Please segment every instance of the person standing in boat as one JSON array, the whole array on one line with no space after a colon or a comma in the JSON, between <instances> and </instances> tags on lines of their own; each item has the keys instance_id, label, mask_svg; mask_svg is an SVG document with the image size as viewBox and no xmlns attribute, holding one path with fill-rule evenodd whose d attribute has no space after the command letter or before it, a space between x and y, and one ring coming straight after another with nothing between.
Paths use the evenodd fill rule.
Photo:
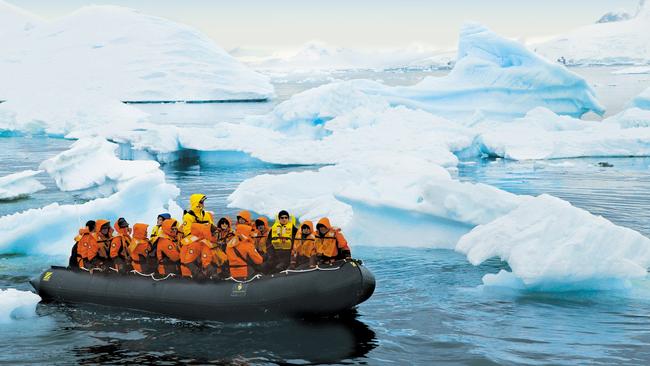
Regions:
<instances>
[{"instance_id":1,"label":"person standing in boat","mask_svg":"<svg viewBox=\"0 0 650 366\"><path fill-rule=\"evenodd\" d=\"M285 270L289 267L291 259L291 253L295 236L296 236L298 230L296 226L296 222L295 217L289 215L289 214L286 210L282 210L278 214L277 218L270 230L269 234L269 238L271 245L269 248L269 263L268 268L272 274Z\"/></svg>"},{"instance_id":2,"label":"person standing in boat","mask_svg":"<svg viewBox=\"0 0 650 366\"><path fill-rule=\"evenodd\" d=\"M158 260L158 273L163 276L171 274L177 275L180 273L179 266L180 255L178 245L178 222L174 219L168 219L163 221L161 228L162 228L162 232L156 241L156 257Z\"/></svg>"},{"instance_id":3,"label":"person standing in boat","mask_svg":"<svg viewBox=\"0 0 650 366\"><path fill-rule=\"evenodd\" d=\"M247 280L255 271L256 266L262 265L263 259L255 249L252 239L252 230L250 226L246 225L242 225L237 227L235 235L227 244L226 254L228 258L230 273L233 278L239 280Z\"/></svg>"},{"instance_id":4,"label":"person standing in boat","mask_svg":"<svg viewBox=\"0 0 650 366\"><path fill-rule=\"evenodd\" d=\"M212 214L204 210L204 204L207 197L203 194L192 194L189 200L190 204L190 208L184 211L183 219L182 232L184 237L189 236L191 232L191 223L198 223L203 224L208 223L213 224L213 219Z\"/></svg>"},{"instance_id":5,"label":"person standing in boat","mask_svg":"<svg viewBox=\"0 0 650 366\"><path fill-rule=\"evenodd\" d=\"M301 226L300 233L295 237L292 252L290 269L309 267L316 267L316 254L315 237L313 233L313 223L310 221L305 221Z\"/></svg>"},{"instance_id":6,"label":"person standing in boat","mask_svg":"<svg viewBox=\"0 0 650 366\"><path fill-rule=\"evenodd\" d=\"M84 227L79 229L79 234L74 238L75 243L72 249L68 267L71 268L85 268L84 260L87 260L89 247L90 247L90 241L93 240L93 233L95 229L95 220L90 220L86 222Z\"/></svg>"},{"instance_id":7,"label":"person standing in boat","mask_svg":"<svg viewBox=\"0 0 650 366\"><path fill-rule=\"evenodd\" d=\"M157 238L162 232L161 226L162 226L163 221L167 219L171 219L171 215L168 213L163 213L157 216L157 224L153 226L150 237L151 242L155 242Z\"/></svg>"},{"instance_id":8,"label":"person standing in boat","mask_svg":"<svg viewBox=\"0 0 650 366\"><path fill-rule=\"evenodd\" d=\"M111 238L109 254L110 258L110 268L119 273L127 273L130 269L130 257L128 253L128 249L132 241L131 234L131 230L128 223L124 218L120 217L114 225L117 235Z\"/></svg>"},{"instance_id":9,"label":"person standing in boat","mask_svg":"<svg viewBox=\"0 0 650 366\"><path fill-rule=\"evenodd\" d=\"M321 218L317 225L317 233L315 241L317 255L319 263L330 264L337 260L351 258L351 252L346 240L341 232L340 228L332 227L328 218Z\"/></svg>"},{"instance_id":10,"label":"person standing in boat","mask_svg":"<svg viewBox=\"0 0 650 366\"><path fill-rule=\"evenodd\" d=\"M147 233L148 225L141 223L136 223L133 228L133 239L129 247L128 252L130 256L133 269L142 274L150 274L156 272L155 267L153 269L149 264L148 259L152 249L151 244L147 238Z\"/></svg>"}]
</instances>

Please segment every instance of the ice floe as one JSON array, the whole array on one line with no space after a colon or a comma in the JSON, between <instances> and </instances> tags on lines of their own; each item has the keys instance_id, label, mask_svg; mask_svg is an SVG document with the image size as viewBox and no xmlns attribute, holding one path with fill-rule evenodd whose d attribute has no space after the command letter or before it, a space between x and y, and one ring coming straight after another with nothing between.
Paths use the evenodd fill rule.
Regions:
<instances>
[{"instance_id":1,"label":"ice floe","mask_svg":"<svg viewBox=\"0 0 650 366\"><path fill-rule=\"evenodd\" d=\"M40 168L46 171L55 181L61 191L79 191L86 198L105 197L116 192L119 185L140 176L154 173L158 171L159 165L156 161L134 161L120 160L116 155L118 144L111 143L100 137L79 139L69 149L41 163Z\"/></svg>"},{"instance_id":2,"label":"ice floe","mask_svg":"<svg viewBox=\"0 0 650 366\"><path fill-rule=\"evenodd\" d=\"M547 195L526 199L514 210L490 223L478 226L461 238L455 249L466 254L472 264L477 265L492 257L498 257L508 262L512 272L503 271L496 275L485 275L484 284L495 286L521 287L534 290L549 291L561 291L591 289L617 289L627 286L627 280L646 277L650 261L650 240L634 230L618 226L599 216L595 216L560 199Z\"/></svg>"},{"instance_id":3,"label":"ice floe","mask_svg":"<svg viewBox=\"0 0 650 366\"><path fill-rule=\"evenodd\" d=\"M25 197L42 190L46 187L40 183L34 176L41 173L41 171L27 170L9 175L0 178L0 201L12 200Z\"/></svg>"},{"instance_id":4,"label":"ice floe","mask_svg":"<svg viewBox=\"0 0 650 366\"><path fill-rule=\"evenodd\" d=\"M162 212L171 212L174 217L181 217L182 211L175 201L180 192L176 186L166 183L162 171L158 170L148 174L143 174L130 180L118 184L118 192L105 198L100 198L77 205L61 205L54 203L42 208L34 209L0 217L0 230L3 234L0 238L0 253L21 253L26 254L37 253L51 255L60 255L69 253L72 243L72 233L77 232L78 228L83 226L86 220L104 218L114 221L119 217L124 217L131 223L139 222L148 223L154 221L157 215Z\"/></svg>"},{"instance_id":5,"label":"ice floe","mask_svg":"<svg viewBox=\"0 0 650 366\"><path fill-rule=\"evenodd\" d=\"M37 295L28 291L23 291L10 288L8 289L0 289L0 324L6 324L16 320L34 317L36 316L35 310L37 303L42 299Z\"/></svg>"},{"instance_id":6,"label":"ice floe","mask_svg":"<svg viewBox=\"0 0 650 366\"><path fill-rule=\"evenodd\" d=\"M143 14L131 9L114 6L86 6L58 19L42 22L19 33L15 32L2 39L3 51L0 57L0 99L12 100L22 97L15 90L60 90L75 89L82 92L96 92L118 100L145 101L178 100L248 100L265 99L274 96L274 90L267 77L250 69L222 49L209 38L196 29L161 18ZM4 4L0 9L0 19L9 18L22 21L18 13Z\"/></svg>"},{"instance_id":7,"label":"ice floe","mask_svg":"<svg viewBox=\"0 0 650 366\"><path fill-rule=\"evenodd\" d=\"M333 166L322 167L317 171L296 172L280 175L261 175L244 181L229 197L229 207L246 208L273 218L281 208L291 207L295 215L302 220L328 216L334 225L343 227L352 243L361 244L404 246L453 247L460 236L466 233L478 224L486 223L514 209L521 199L514 195L483 184L463 183L452 179L447 170L431 162L405 154L360 154Z\"/></svg>"}]
</instances>

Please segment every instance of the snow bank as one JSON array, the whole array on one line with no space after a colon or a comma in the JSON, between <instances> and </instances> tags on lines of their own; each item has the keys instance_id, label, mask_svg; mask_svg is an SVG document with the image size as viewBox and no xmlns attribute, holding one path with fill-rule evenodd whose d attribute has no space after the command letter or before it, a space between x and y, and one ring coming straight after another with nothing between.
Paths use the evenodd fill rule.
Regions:
<instances>
[{"instance_id":1,"label":"snow bank","mask_svg":"<svg viewBox=\"0 0 650 366\"><path fill-rule=\"evenodd\" d=\"M45 187L33 177L36 175L42 172L41 171L28 170L8 175L0 178L0 201L8 200L12 200L25 197L29 195L45 189Z\"/></svg>"},{"instance_id":2,"label":"snow bank","mask_svg":"<svg viewBox=\"0 0 650 366\"><path fill-rule=\"evenodd\" d=\"M115 154L119 145L108 142L101 137L81 139L77 141L67 150L41 163L40 168L46 171L55 181L61 191L77 191L84 190L83 194L87 197L104 197L116 192L118 185L142 175L152 174L158 171L159 165L156 161L132 161L120 160Z\"/></svg>"},{"instance_id":3,"label":"snow bank","mask_svg":"<svg viewBox=\"0 0 650 366\"><path fill-rule=\"evenodd\" d=\"M39 209L33 209L10 215L0 217L0 230L3 234L0 238L0 253L22 253L26 254L39 253L51 255L65 255L69 254L74 234L89 219L105 218L113 221L120 217L125 217L130 223L141 222L147 223L152 222L160 212L171 212L175 218L180 218L182 211L174 201L181 191L173 185L165 183L164 174L158 170L151 173L139 176L125 182L117 183L118 192L106 198L101 198L78 205L61 205L54 203Z\"/></svg>"},{"instance_id":4,"label":"snow bank","mask_svg":"<svg viewBox=\"0 0 650 366\"><path fill-rule=\"evenodd\" d=\"M11 288L7 289L0 289L0 324L4 324L12 322L13 320L34 317L36 316L35 310L37 303L41 300L39 296L29 291L22 291Z\"/></svg>"},{"instance_id":5,"label":"snow bank","mask_svg":"<svg viewBox=\"0 0 650 366\"><path fill-rule=\"evenodd\" d=\"M646 35L650 34L650 6L641 2L641 6L636 15L627 20L594 24L581 27L549 41L533 46L536 52L552 60L563 59L566 64L573 65L623 65L646 64L650 62L650 38Z\"/></svg>"},{"instance_id":6,"label":"snow bank","mask_svg":"<svg viewBox=\"0 0 650 366\"><path fill-rule=\"evenodd\" d=\"M292 208L294 214L301 220L317 220L324 216L329 217L334 225L342 227L352 244L363 244L405 246L453 247L459 237L476 225L488 222L512 210L519 203L519 197L486 185L463 183L453 180L446 170L437 165L422 159L404 154L377 153L355 156L334 166L327 166L314 171L276 175L262 175L243 181L229 197L229 207L243 208L274 217L280 209Z\"/></svg>"},{"instance_id":7,"label":"snow bank","mask_svg":"<svg viewBox=\"0 0 650 366\"><path fill-rule=\"evenodd\" d=\"M626 109L617 114L606 119L602 122L609 123L614 123L618 124L622 128L643 128L650 127L650 110L642 109L634 107L632 108Z\"/></svg>"},{"instance_id":8,"label":"snow bank","mask_svg":"<svg viewBox=\"0 0 650 366\"><path fill-rule=\"evenodd\" d=\"M41 23L42 19L20 8L0 0L0 40L4 37L12 37L18 33L30 30Z\"/></svg>"},{"instance_id":9,"label":"snow bank","mask_svg":"<svg viewBox=\"0 0 650 366\"><path fill-rule=\"evenodd\" d=\"M193 28L161 18L142 14L134 10L115 6L87 6L59 19L49 22L44 22L24 32L3 39L3 52L0 58L0 99L17 99L16 90L29 91L74 89L82 92L94 92L119 100L238 100L265 99L273 96L274 92L268 78L251 70L215 44L210 38Z\"/></svg>"},{"instance_id":10,"label":"snow bank","mask_svg":"<svg viewBox=\"0 0 650 366\"><path fill-rule=\"evenodd\" d=\"M479 226L461 238L456 247L457 251L465 253L472 264L477 265L492 257L499 257L510 265L513 274L503 273L484 277L486 284L507 286L519 282L529 289L548 291L615 288L626 285L627 280L645 277L650 263L650 240L633 230L618 226L599 216L594 216L584 210L574 207L570 203L548 195L525 200L518 208L488 224Z\"/></svg>"},{"instance_id":11,"label":"snow bank","mask_svg":"<svg viewBox=\"0 0 650 366\"><path fill-rule=\"evenodd\" d=\"M506 158L516 160L569 158L595 156L650 156L650 128L628 129L629 125L624 124L584 121L565 116L559 116L549 110L538 108L529 112L524 118L518 119L510 123L501 123L485 122L476 126L478 133L472 149L480 155Z\"/></svg>"},{"instance_id":12,"label":"snow bank","mask_svg":"<svg viewBox=\"0 0 650 366\"><path fill-rule=\"evenodd\" d=\"M415 45L401 49L374 50L354 49L339 47L334 47L318 41L312 41L303 45L299 50L291 52L279 53L267 56L241 52L240 59L251 67L258 70L285 70L293 72L299 71L364 69L382 70L398 68L421 67L425 65L429 67L444 67L448 65L428 62L441 52L426 47Z\"/></svg>"},{"instance_id":13,"label":"snow bank","mask_svg":"<svg viewBox=\"0 0 650 366\"><path fill-rule=\"evenodd\" d=\"M633 99L632 104L636 107L647 110L650 110L650 87Z\"/></svg>"}]
</instances>

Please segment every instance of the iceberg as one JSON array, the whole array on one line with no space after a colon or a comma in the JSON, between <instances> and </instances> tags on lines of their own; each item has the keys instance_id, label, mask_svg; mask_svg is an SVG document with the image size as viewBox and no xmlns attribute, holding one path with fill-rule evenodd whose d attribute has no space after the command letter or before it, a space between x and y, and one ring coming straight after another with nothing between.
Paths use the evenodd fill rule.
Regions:
<instances>
[{"instance_id":1,"label":"iceberg","mask_svg":"<svg viewBox=\"0 0 650 366\"><path fill-rule=\"evenodd\" d=\"M173 217L182 217L182 209L174 202L180 192L176 186L166 183L162 171L158 170L117 184L117 192L105 198L100 198L77 205L61 205L53 203L42 208L34 209L0 217L0 230L3 234L0 238L0 254L14 253L26 254L68 255L72 246L74 233L89 219L105 218L113 221L120 217L124 217L131 223L141 222L146 223L153 222L160 212L170 212Z\"/></svg>"},{"instance_id":2,"label":"iceberg","mask_svg":"<svg viewBox=\"0 0 650 366\"><path fill-rule=\"evenodd\" d=\"M484 122L475 126L478 133L473 143L473 147L468 150L481 156L499 157L516 160L528 160L570 158L597 156L650 156L650 128L639 128L631 129L627 128L632 122L621 125L613 122L622 116L615 116L605 122L584 121L565 116L559 116L549 110L542 108L533 109L523 118L515 120L509 123L497 122Z\"/></svg>"},{"instance_id":3,"label":"iceberg","mask_svg":"<svg viewBox=\"0 0 650 366\"><path fill-rule=\"evenodd\" d=\"M646 110L650 110L650 87L633 99L632 103L635 107Z\"/></svg>"},{"instance_id":4,"label":"iceberg","mask_svg":"<svg viewBox=\"0 0 650 366\"><path fill-rule=\"evenodd\" d=\"M100 137L79 139L69 149L41 163L40 168L46 171L55 181L61 191L80 191L86 197L105 197L116 192L118 185L142 175L152 174L158 171L160 165L154 161L132 161L120 160L115 154L119 147L117 144L111 143Z\"/></svg>"},{"instance_id":5,"label":"iceberg","mask_svg":"<svg viewBox=\"0 0 650 366\"><path fill-rule=\"evenodd\" d=\"M650 240L634 230L618 226L599 216L595 216L560 199L544 194L537 197L524 199L519 206L507 214L489 223L478 226L459 240L456 250L467 255L468 259L472 264L477 265L492 257L497 257L508 262L512 272L503 271L495 275L485 275L484 284L495 286L514 286L539 291L559 291L617 289L628 287L630 279L644 278L650 265Z\"/></svg>"},{"instance_id":6,"label":"iceberg","mask_svg":"<svg viewBox=\"0 0 650 366\"><path fill-rule=\"evenodd\" d=\"M281 175L265 174L243 181L228 198L228 207L244 208L274 218L279 210L291 207L295 216L301 220L317 220L324 216L329 217L334 225L342 227L352 243L397 246L452 248L460 237L478 224L487 223L517 207L520 198L514 195L483 184L463 183L452 179L447 170L435 164L409 154L369 153L352 157L333 166L322 167L316 171L295 172Z\"/></svg>"},{"instance_id":7,"label":"iceberg","mask_svg":"<svg viewBox=\"0 0 650 366\"><path fill-rule=\"evenodd\" d=\"M569 65L643 65L650 62L650 40L647 36L650 32L650 7L642 0L636 13L627 20L622 19L618 21L600 23L583 26L549 41L532 46L536 52L552 60L559 60Z\"/></svg>"},{"instance_id":8,"label":"iceberg","mask_svg":"<svg viewBox=\"0 0 650 366\"><path fill-rule=\"evenodd\" d=\"M12 100L38 90L56 91L70 89L83 92L94 92L120 101L173 101L264 100L273 97L274 90L267 77L250 69L233 57L196 29L161 18L143 14L131 9L114 6L87 6L58 19L40 23L23 31L2 38L3 52L0 58L0 99ZM7 12L5 4L0 10L3 18ZM15 95L16 91L24 91L19 96Z\"/></svg>"},{"instance_id":9,"label":"iceberg","mask_svg":"<svg viewBox=\"0 0 650 366\"><path fill-rule=\"evenodd\" d=\"M0 202L4 201L17 199L26 197L44 189L46 187L33 177L42 171L26 170L24 171L8 175L0 178Z\"/></svg>"},{"instance_id":10,"label":"iceberg","mask_svg":"<svg viewBox=\"0 0 650 366\"><path fill-rule=\"evenodd\" d=\"M28 291L22 291L11 288L7 289L0 289L0 324L6 324L19 319L31 318L36 316L35 310L37 303L42 299L37 295Z\"/></svg>"},{"instance_id":11,"label":"iceberg","mask_svg":"<svg viewBox=\"0 0 650 366\"><path fill-rule=\"evenodd\" d=\"M0 40L4 37L11 37L18 33L30 30L44 21L35 15L15 6L0 0L0 24L2 25L0 28Z\"/></svg>"}]
</instances>

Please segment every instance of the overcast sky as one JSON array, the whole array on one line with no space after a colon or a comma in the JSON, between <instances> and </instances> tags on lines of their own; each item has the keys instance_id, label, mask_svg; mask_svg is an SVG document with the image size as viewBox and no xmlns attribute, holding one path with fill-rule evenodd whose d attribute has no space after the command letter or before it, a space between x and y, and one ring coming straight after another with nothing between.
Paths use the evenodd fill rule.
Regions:
<instances>
[{"instance_id":1,"label":"overcast sky","mask_svg":"<svg viewBox=\"0 0 650 366\"><path fill-rule=\"evenodd\" d=\"M284 50L294 49L308 41L317 40L336 46L363 48L394 48L417 44L447 48L455 46L459 28L465 20L477 21L508 37L527 38L558 34L581 25L593 23L605 12L620 9L634 12L639 0L397 0L330 0L326 1L304 0L171 0L7 0L12 4L22 7L45 18L54 18L68 13L84 5L97 4L111 4L131 7L146 13L160 16L197 27L226 49L239 47Z\"/></svg>"}]
</instances>

